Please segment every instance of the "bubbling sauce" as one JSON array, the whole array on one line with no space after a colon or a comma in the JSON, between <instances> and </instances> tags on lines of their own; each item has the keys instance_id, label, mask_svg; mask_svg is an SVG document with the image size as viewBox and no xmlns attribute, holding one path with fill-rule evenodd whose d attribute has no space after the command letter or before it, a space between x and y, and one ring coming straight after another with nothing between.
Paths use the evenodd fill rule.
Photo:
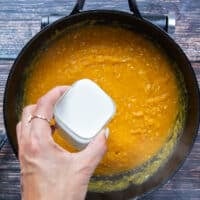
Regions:
<instances>
[{"instance_id":1,"label":"bubbling sauce","mask_svg":"<svg viewBox=\"0 0 200 200\"><path fill-rule=\"evenodd\" d=\"M89 25L82 28L76 28L65 32L48 44L46 48L40 52L32 67L31 73L26 81L26 85L24 93L24 105L35 103L39 97L43 95L52 88L59 85L70 85L79 79L88 78L94 81L98 84L112 97L116 104L117 110L116 114L113 119L109 124L110 134L107 142L108 146L108 150L95 172L96 175L109 175L116 174L136 168L140 166L157 154L167 140L171 135L171 130L174 126L179 109L179 94L178 83L170 60L163 50L155 43L143 35L132 31L121 28L98 25ZM58 129L54 134L54 140L61 146L69 151L75 151L60 135Z\"/></svg>"}]
</instances>

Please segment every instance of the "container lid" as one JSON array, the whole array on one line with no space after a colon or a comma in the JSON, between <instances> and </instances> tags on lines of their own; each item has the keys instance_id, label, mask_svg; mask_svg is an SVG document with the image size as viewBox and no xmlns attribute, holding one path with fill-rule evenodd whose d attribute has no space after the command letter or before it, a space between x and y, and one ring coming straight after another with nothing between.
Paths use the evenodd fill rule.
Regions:
<instances>
[{"instance_id":1,"label":"container lid","mask_svg":"<svg viewBox=\"0 0 200 200\"><path fill-rule=\"evenodd\" d=\"M70 89L59 99L55 105L54 110L54 116L56 121L66 133L70 134L74 139L80 138L81 141L91 139L107 124L114 114L116 109L113 101L97 84L92 81L88 79L83 79L74 83Z\"/></svg>"}]
</instances>

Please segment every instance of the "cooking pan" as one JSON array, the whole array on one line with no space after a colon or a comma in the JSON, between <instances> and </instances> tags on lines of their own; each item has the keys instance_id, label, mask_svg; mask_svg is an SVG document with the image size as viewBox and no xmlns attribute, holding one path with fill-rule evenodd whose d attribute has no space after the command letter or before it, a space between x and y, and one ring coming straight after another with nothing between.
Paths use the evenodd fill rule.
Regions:
<instances>
[{"instance_id":1,"label":"cooking pan","mask_svg":"<svg viewBox=\"0 0 200 200\"><path fill-rule=\"evenodd\" d=\"M128 27L142 34L147 35L163 47L171 59L175 60L179 70L182 75L185 87L187 99L186 115L185 122L176 145L173 152L163 166L162 166L150 177L141 184L137 185L131 184L126 188L120 191L94 192L88 192L86 199L127 199L144 195L166 182L177 170L186 158L193 144L198 131L199 120L200 102L199 90L197 81L194 72L188 59L182 50L175 42L165 31L154 25L150 22L142 18L134 0L129 0L128 2L131 13L121 12L122 11L103 10L79 11L83 9L84 0L78 0L71 14L57 21L41 30L36 36L31 39L18 56L13 65L8 78L5 90L4 101L4 120L8 138L17 157L18 153L18 148L15 128L17 123L20 110L20 103L22 98L20 94L23 88L24 78L27 72L27 68L32 60L37 49L41 49L46 41L54 36L59 31L76 24L87 21L95 21L99 23L108 25L114 23L116 23L123 27Z\"/></svg>"}]
</instances>

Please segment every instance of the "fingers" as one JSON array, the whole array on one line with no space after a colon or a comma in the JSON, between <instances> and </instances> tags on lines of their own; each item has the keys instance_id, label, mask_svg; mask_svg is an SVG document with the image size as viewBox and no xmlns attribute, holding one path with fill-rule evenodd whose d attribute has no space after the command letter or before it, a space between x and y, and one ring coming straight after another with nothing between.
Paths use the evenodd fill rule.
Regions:
<instances>
[{"instance_id":1,"label":"fingers","mask_svg":"<svg viewBox=\"0 0 200 200\"><path fill-rule=\"evenodd\" d=\"M19 147L19 142L21 138L21 121L17 124L16 128L17 138L18 145Z\"/></svg>"},{"instance_id":2,"label":"fingers","mask_svg":"<svg viewBox=\"0 0 200 200\"><path fill-rule=\"evenodd\" d=\"M51 119L53 115L53 108L55 104L59 97L61 97L64 93L69 87L67 86L60 86L56 87L51 90L38 100L36 109L34 114L37 115L37 114L40 115L44 116L49 119Z\"/></svg>"},{"instance_id":3,"label":"fingers","mask_svg":"<svg viewBox=\"0 0 200 200\"><path fill-rule=\"evenodd\" d=\"M29 122L30 118L32 114L35 110L36 109L36 105L29 105L24 108L22 113L21 122L18 123L17 128L17 132L18 144L19 144L24 141L27 141L29 138L30 134L30 130L31 124Z\"/></svg>"},{"instance_id":4,"label":"fingers","mask_svg":"<svg viewBox=\"0 0 200 200\"><path fill-rule=\"evenodd\" d=\"M49 121L53 116L53 109L55 104L59 97L61 97L65 91L70 87L67 86L58 86L60 87L56 87L51 90L46 94L38 100L36 108L33 115L38 115L43 116L43 117L48 119ZM35 134L36 137L39 137L44 139L47 137L51 136L51 129L47 120L43 120L38 118L34 118L31 123L31 133Z\"/></svg>"},{"instance_id":5,"label":"fingers","mask_svg":"<svg viewBox=\"0 0 200 200\"><path fill-rule=\"evenodd\" d=\"M107 149L106 142L106 138L107 130L105 129L103 129L95 138L94 140L90 142L88 146L81 152L80 152L82 159L89 159L90 165L95 169L98 164L101 160L105 153Z\"/></svg>"}]
</instances>

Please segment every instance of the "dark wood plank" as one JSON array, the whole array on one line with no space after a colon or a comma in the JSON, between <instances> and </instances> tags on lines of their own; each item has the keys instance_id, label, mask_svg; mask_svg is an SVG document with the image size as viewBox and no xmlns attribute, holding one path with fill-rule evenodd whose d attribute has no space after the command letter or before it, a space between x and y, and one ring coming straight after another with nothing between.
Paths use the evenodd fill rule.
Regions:
<instances>
[{"instance_id":1,"label":"dark wood plank","mask_svg":"<svg viewBox=\"0 0 200 200\"><path fill-rule=\"evenodd\" d=\"M62 0L58 1L49 0L43 1L39 0L35 1L17 0L14 1L8 0L0 2L0 58L15 58L18 54L21 49L27 42L31 38L40 30L40 24L41 16L48 15L54 13L56 13L64 15L68 15L72 9L74 2L73 0L66 1ZM139 1L138 3L143 13L159 13L166 14L170 11L174 11L176 14L176 18L177 24L175 32L172 36L185 51L188 56L190 60L195 61L200 60L200 39L199 35L200 31L199 29L200 25L199 15L200 11L200 1L193 0L171 1L165 1L157 0L155 1L148 1L150 2ZM100 8L105 9L111 9L129 11L127 1L117 1L107 2L102 0L100 1L90 1L86 1L85 10Z\"/></svg>"},{"instance_id":2,"label":"dark wood plank","mask_svg":"<svg viewBox=\"0 0 200 200\"><path fill-rule=\"evenodd\" d=\"M3 113L3 101L4 91L8 75L13 62L14 61L0 61L0 131L4 131Z\"/></svg>"},{"instance_id":3,"label":"dark wood plank","mask_svg":"<svg viewBox=\"0 0 200 200\"><path fill-rule=\"evenodd\" d=\"M16 199L16 200L20 199L20 174L19 163L15 157L10 146L7 141L7 143L4 146L0 152L0 186L1 184L0 191L0 198L1 200Z\"/></svg>"},{"instance_id":4,"label":"dark wood plank","mask_svg":"<svg viewBox=\"0 0 200 200\"><path fill-rule=\"evenodd\" d=\"M4 144L6 139L5 132L4 124L3 119L3 99L5 86L8 74L11 66L13 62L8 61L4 62L5 61L0 61L0 150L3 144Z\"/></svg>"},{"instance_id":5,"label":"dark wood plank","mask_svg":"<svg viewBox=\"0 0 200 200\"><path fill-rule=\"evenodd\" d=\"M11 67L13 63L13 61L2 61L1 59L0 64L0 147L1 151L0 152L0 200L19 199L20 199L20 195L19 172L20 172L19 168L19 164L15 157L11 148L9 144L5 133L5 129L3 121L3 97L6 81ZM1 148L1 144L3 144L4 142L5 144L1 150Z\"/></svg>"}]
</instances>

